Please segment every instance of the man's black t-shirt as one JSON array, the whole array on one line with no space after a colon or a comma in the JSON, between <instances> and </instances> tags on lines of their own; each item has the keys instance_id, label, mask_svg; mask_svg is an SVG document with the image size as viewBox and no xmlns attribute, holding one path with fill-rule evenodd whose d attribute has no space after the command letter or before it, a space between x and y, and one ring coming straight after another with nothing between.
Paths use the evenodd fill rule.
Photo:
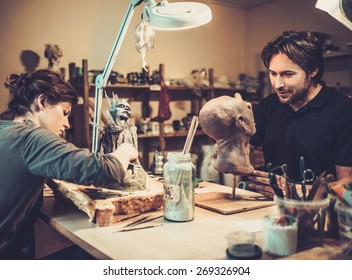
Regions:
<instances>
[{"instance_id":1,"label":"man's black t-shirt","mask_svg":"<svg viewBox=\"0 0 352 280\"><path fill-rule=\"evenodd\" d=\"M300 177L299 166L299 160L302 155L305 160L305 169L311 169L317 177L324 171L335 175L335 165L344 166L352 166L352 100L328 87L323 86L321 90L316 97L300 109L295 112L290 105L280 103L276 94L271 94L263 100L257 107L254 112L254 116L256 124L256 134L251 137L250 144L256 147L263 145L264 158L266 163L271 163L273 167L286 164L289 178L293 181L299 181Z\"/></svg>"}]
</instances>

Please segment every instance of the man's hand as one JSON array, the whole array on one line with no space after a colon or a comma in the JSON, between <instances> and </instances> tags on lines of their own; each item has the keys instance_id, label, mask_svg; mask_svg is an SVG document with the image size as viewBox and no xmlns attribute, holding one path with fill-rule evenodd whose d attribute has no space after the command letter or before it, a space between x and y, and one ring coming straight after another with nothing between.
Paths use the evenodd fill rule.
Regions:
<instances>
[{"instance_id":1,"label":"man's hand","mask_svg":"<svg viewBox=\"0 0 352 280\"><path fill-rule=\"evenodd\" d=\"M258 192L263 194L267 196L274 197L275 193L270 183L269 177L269 173L264 171L254 170L252 174L246 177L251 181L254 183L249 183L248 186L249 187L258 191ZM286 180L283 176L276 175L275 174L278 187L284 192L285 192Z\"/></svg>"}]
</instances>

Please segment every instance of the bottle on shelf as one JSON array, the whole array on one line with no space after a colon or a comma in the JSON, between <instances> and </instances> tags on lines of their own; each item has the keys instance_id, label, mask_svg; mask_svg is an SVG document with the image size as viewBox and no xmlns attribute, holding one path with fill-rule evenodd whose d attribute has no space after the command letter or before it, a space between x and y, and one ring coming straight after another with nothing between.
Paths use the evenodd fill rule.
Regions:
<instances>
[{"instance_id":1,"label":"bottle on shelf","mask_svg":"<svg viewBox=\"0 0 352 280\"><path fill-rule=\"evenodd\" d=\"M164 154L161 148L161 146L158 146L154 153L153 160L153 174L156 175L163 175L163 167L165 159Z\"/></svg>"}]
</instances>

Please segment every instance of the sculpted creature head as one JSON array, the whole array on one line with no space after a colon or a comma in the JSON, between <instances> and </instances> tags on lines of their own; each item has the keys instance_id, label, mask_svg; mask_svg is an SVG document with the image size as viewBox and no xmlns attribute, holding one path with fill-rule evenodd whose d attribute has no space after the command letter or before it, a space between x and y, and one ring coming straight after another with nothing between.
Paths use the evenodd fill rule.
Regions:
<instances>
[{"instance_id":1,"label":"sculpted creature head","mask_svg":"<svg viewBox=\"0 0 352 280\"><path fill-rule=\"evenodd\" d=\"M226 96L222 96L210 100L203 106L199 114L199 122L204 132L210 137L215 140L218 146L218 157L214 167L221 172L226 173L230 173L238 175L248 175L254 170L249 159L249 138L256 132L254 119L251 104L243 100L240 94L236 93L234 97Z\"/></svg>"},{"instance_id":2,"label":"sculpted creature head","mask_svg":"<svg viewBox=\"0 0 352 280\"><path fill-rule=\"evenodd\" d=\"M114 95L112 101L108 100L110 101L110 109L109 111L111 115L114 119L116 122L116 120L119 121L124 120L124 121L128 120L131 116L131 108L129 104L126 99L119 99L117 95Z\"/></svg>"}]
</instances>

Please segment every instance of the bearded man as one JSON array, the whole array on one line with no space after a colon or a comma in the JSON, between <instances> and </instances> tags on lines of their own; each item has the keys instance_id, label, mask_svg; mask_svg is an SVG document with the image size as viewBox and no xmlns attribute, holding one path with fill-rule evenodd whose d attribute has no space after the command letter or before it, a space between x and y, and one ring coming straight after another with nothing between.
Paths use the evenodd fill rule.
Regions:
<instances>
[{"instance_id":1,"label":"bearded man","mask_svg":"<svg viewBox=\"0 0 352 280\"><path fill-rule=\"evenodd\" d=\"M291 181L298 182L302 180L303 170L311 169L317 177L324 172L334 175L337 180L352 179L352 100L329 87L321 80L324 72L324 61L322 48L320 42L312 32L304 32L285 31L282 35L275 38L264 47L261 57L269 72L270 81L274 92L262 100L254 111L254 115L256 126L256 133L251 137L250 142L252 150L257 147L262 146L266 164L270 163L273 167L287 164L287 174ZM268 172L254 171L250 179L265 184L269 184ZM301 165L304 158L304 166Z\"/></svg>"}]
</instances>

